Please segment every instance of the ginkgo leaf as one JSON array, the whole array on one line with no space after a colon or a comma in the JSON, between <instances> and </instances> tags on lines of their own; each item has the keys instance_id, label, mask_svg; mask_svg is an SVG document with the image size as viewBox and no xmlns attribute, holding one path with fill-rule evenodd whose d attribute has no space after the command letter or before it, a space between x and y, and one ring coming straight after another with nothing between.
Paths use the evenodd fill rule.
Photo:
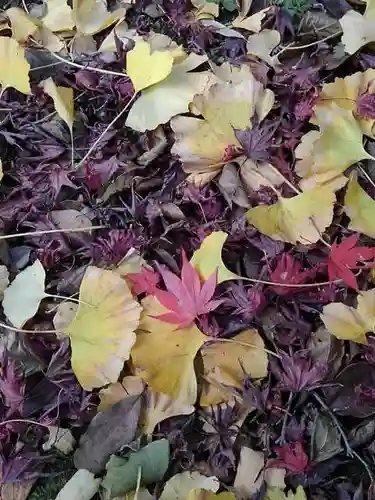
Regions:
<instances>
[{"instance_id":1,"label":"ginkgo leaf","mask_svg":"<svg viewBox=\"0 0 375 500\"><path fill-rule=\"evenodd\" d=\"M372 199L358 183L356 173L352 173L349 181L344 203L344 210L350 219L349 229L361 232L375 239L375 220L374 216L375 212L375 200Z\"/></svg>"},{"instance_id":2,"label":"ginkgo leaf","mask_svg":"<svg viewBox=\"0 0 375 500\"><path fill-rule=\"evenodd\" d=\"M132 350L132 359L138 370L138 374L146 381L152 391L165 393L175 400L179 400L186 404L194 404L197 397L197 383L194 368L194 360L197 352L203 344L206 338L195 325L182 329L177 329L175 325L158 320L155 316L168 311L159 304L155 298L150 296L143 299L142 304L144 310L137 335L137 341Z\"/></svg>"},{"instance_id":3,"label":"ginkgo leaf","mask_svg":"<svg viewBox=\"0 0 375 500\"><path fill-rule=\"evenodd\" d=\"M193 100L194 95L202 93L212 85L217 80L210 71L188 73L207 60L207 56L201 56L192 53L185 60L178 64L174 64L171 73L164 80L153 86L144 90L141 95L133 105L129 113L126 121L126 125L138 131L153 130L160 124L166 123L169 119L181 113L188 112L189 103Z\"/></svg>"},{"instance_id":4,"label":"ginkgo leaf","mask_svg":"<svg viewBox=\"0 0 375 500\"><path fill-rule=\"evenodd\" d=\"M26 13L23 9L17 7L14 7L7 9L6 14L11 24L12 33L12 37L19 42L22 43L27 41L29 37L34 35L38 31L39 27L39 23L37 19L33 18Z\"/></svg>"},{"instance_id":5,"label":"ginkgo leaf","mask_svg":"<svg viewBox=\"0 0 375 500\"><path fill-rule=\"evenodd\" d=\"M319 95L319 99L315 106L316 110L326 108L330 108L332 102L338 106L347 110L352 111L363 133L371 138L375 137L373 130L375 122L375 118L365 115L361 115L361 103L365 95L371 96L375 91L375 69L370 68L365 71L352 74L344 78L337 78L331 83L324 84L322 89ZM312 123L316 123L316 119L312 119Z\"/></svg>"},{"instance_id":6,"label":"ginkgo leaf","mask_svg":"<svg viewBox=\"0 0 375 500\"><path fill-rule=\"evenodd\" d=\"M98 410L103 411L111 407L123 399L130 395L140 395L145 389L145 383L140 377L136 376L125 376L121 382L117 382L110 384L104 388L99 391L100 403Z\"/></svg>"},{"instance_id":7,"label":"ginkgo leaf","mask_svg":"<svg viewBox=\"0 0 375 500\"><path fill-rule=\"evenodd\" d=\"M225 232L219 231L213 232L204 239L199 249L195 251L190 261L204 280L208 280L211 275L217 270L218 275L217 279L217 283L221 283L228 280L241 278L239 276L227 269L222 260L222 254L223 246L228 236Z\"/></svg>"},{"instance_id":8,"label":"ginkgo leaf","mask_svg":"<svg viewBox=\"0 0 375 500\"><path fill-rule=\"evenodd\" d=\"M113 12L108 12L106 2L105 0L73 0L73 21L78 31L83 34L92 35L104 30L125 16L125 9L122 8L118 9Z\"/></svg>"},{"instance_id":9,"label":"ginkgo leaf","mask_svg":"<svg viewBox=\"0 0 375 500\"><path fill-rule=\"evenodd\" d=\"M47 93L53 99L56 111L60 117L68 126L71 131L73 127L74 117L74 97L72 88L68 87L57 86L51 77L42 82L41 85L45 93Z\"/></svg>"},{"instance_id":10,"label":"ginkgo leaf","mask_svg":"<svg viewBox=\"0 0 375 500\"><path fill-rule=\"evenodd\" d=\"M311 178L316 179L318 175L323 177L325 183L333 179L341 174L348 168L355 163L362 160L373 158L364 150L362 139L363 135L361 130L351 111L343 108L338 107L336 103L332 102L329 106L316 109L316 122L320 127L320 132L312 131L307 134L312 139L308 145L298 146L295 153L298 160L296 166L296 173L303 178L303 182L299 184L304 189ZM320 185L316 181L311 186Z\"/></svg>"},{"instance_id":11,"label":"ginkgo leaf","mask_svg":"<svg viewBox=\"0 0 375 500\"><path fill-rule=\"evenodd\" d=\"M339 302L333 302L323 307L323 311L321 318L329 332L339 339L352 341L363 344L367 344L366 334L375 331L375 288L361 293L357 297L357 308L351 307Z\"/></svg>"},{"instance_id":12,"label":"ginkgo leaf","mask_svg":"<svg viewBox=\"0 0 375 500\"><path fill-rule=\"evenodd\" d=\"M53 32L68 31L72 30L74 28L75 24L73 17L73 12L70 6L68 5L67 0L47 0L46 4L47 12L42 19L43 24L49 29Z\"/></svg>"},{"instance_id":13,"label":"ginkgo leaf","mask_svg":"<svg viewBox=\"0 0 375 500\"><path fill-rule=\"evenodd\" d=\"M135 92L138 92L162 81L171 73L174 59L170 52L160 51L151 52L151 48L150 44L142 40L136 41L136 43L134 48L127 53L126 64L127 73L133 84Z\"/></svg>"},{"instance_id":14,"label":"ginkgo leaf","mask_svg":"<svg viewBox=\"0 0 375 500\"><path fill-rule=\"evenodd\" d=\"M187 500L236 500L236 498L233 494L233 493L228 492L214 493L214 492L203 489L194 489L190 491L188 495Z\"/></svg>"},{"instance_id":15,"label":"ginkgo leaf","mask_svg":"<svg viewBox=\"0 0 375 500\"><path fill-rule=\"evenodd\" d=\"M269 11L270 7L267 7L248 17L244 17L240 14L232 23L232 27L243 29L247 31L250 31L254 33L259 33L261 30L261 23L267 12Z\"/></svg>"},{"instance_id":16,"label":"ginkgo leaf","mask_svg":"<svg viewBox=\"0 0 375 500\"><path fill-rule=\"evenodd\" d=\"M292 198L280 198L276 204L270 206L262 205L249 209L246 214L249 223L256 227L260 232L274 239L295 244L300 241L303 245L314 243L320 239L322 232L330 225L333 215L333 207L335 200L335 195L329 187L315 187Z\"/></svg>"},{"instance_id":17,"label":"ginkgo leaf","mask_svg":"<svg viewBox=\"0 0 375 500\"><path fill-rule=\"evenodd\" d=\"M218 491L220 484L218 479L214 476L208 477L196 471L190 472L186 471L175 475L167 481L161 494L160 500L187 500L188 495L192 490L197 488L216 493Z\"/></svg>"},{"instance_id":18,"label":"ginkgo leaf","mask_svg":"<svg viewBox=\"0 0 375 500\"><path fill-rule=\"evenodd\" d=\"M22 328L25 323L36 314L39 308L41 300L46 296L45 291L45 271L40 261L36 260L32 265L20 272L9 286L4 290L3 309L5 314L11 323L18 328Z\"/></svg>"},{"instance_id":19,"label":"ginkgo leaf","mask_svg":"<svg viewBox=\"0 0 375 500\"><path fill-rule=\"evenodd\" d=\"M263 340L256 329L248 329L234 336L231 343L215 341L206 344L201 348L201 353L203 361L202 390L200 400L201 406L215 405L229 400L233 395L233 389L242 389L245 376L253 378L261 378L266 376L268 372L268 359L267 354L264 350L264 344Z\"/></svg>"},{"instance_id":20,"label":"ginkgo leaf","mask_svg":"<svg viewBox=\"0 0 375 500\"><path fill-rule=\"evenodd\" d=\"M271 66L275 66L278 62L277 56L271 56L270 54L275 47L279 44L281 40L280 33L276 30L263 29L261 32L253 34L248 38L247 45L247 53L250 55L254 55L258 57L262 60L266 62Z\"/></svg>"},{"instance_id":21,"label":"ginkgo leaf","mask_svg":"<svg viewBox=\"0 0 375 500\"><path fill-rule=\"evenodd\" d=\"M348 10L339 21L340 22L343 33L341 40L342 43L345 47L345 51L350 54L354 54L357 50L371 42L375 41L375 0L366 0L366 9L363 15L356 11L352 10Z\"/></svg>"},{"instance_id":22,"label":"ginkgo leaf","mask_svg":"<svg viewBox=\"0 0 375 500\"><path fill-rule=\"evenodd\" d=\"M193 12L194 17L198 20L211 19L216 18L219 14L219 3L212 2L205 0L192 0L191 2L195 9Z\"/></svg>"},{"instance_id":23,"label":"ginkgo leaf","mask_svg":"<svg viewBox=\"0 0 375 500\"><path fill-rule=\"evenodd\" d=\"M74 474L64 485L54 500L89 500L93 498L98 491L102 478L95 479L95 475L86 469L79 469Z\"/></svg>"},{"instance_id":24,"label":"ginkgo leaf","mask_svg":"<svg viewBox=\"0 0 375 500\"><path fill-rule=\"evenodd\" d=\"M15 39L1 36L0 39L0 82L3 88L12 87L25 94L30 92L29 74L30 66L25 58L24 49ZM8 70L12 67L12 71Z\"/></svg>"},{"instance_id":25,"label":"ginkgo leaf","mask_svg":"<svg viewBox=\"0 0 375 500\"><path fill-rule=\"evenodd\" d=\"M58 332L62 332L67 325L73 320L77 312L78 308L78 304L69 301L65 301L58 304L57 308L56 313L53 319L53 323L55 328Z\"/></svg>"},{"instance_id":26,"label":"ginkgo leaf","mask_svg":"<svg viewBox=\"0 0 375 500\"><path fill-rule=\"evenodd\" d=\"M240 176L245 186L249 189L257 191L263 187L261 186L268 186L279 187L285 182L285 178L280 174L276 168L272 167L272 165L266 162L255 162L247 158L241 165L240 170Z\"/></svg>"},{"instance_id":27,"label":"ginkgo leaf","mask_svg":"<svg viewBox=\"0 0 375 500\"><path fill-rule=\"evenodd\" d=\"M80 287L80 304L76 315L72 322L62 332L70 338L72 353L72 368L79 382L84 389L88 390L108 384L116 382L123 367L124 362L129 359L130 351L136 339L135 330L138 326L141 309L140 305L134 299L125 281L116 272L89 266L86 271Z\"/></svg>"}]
</instances>

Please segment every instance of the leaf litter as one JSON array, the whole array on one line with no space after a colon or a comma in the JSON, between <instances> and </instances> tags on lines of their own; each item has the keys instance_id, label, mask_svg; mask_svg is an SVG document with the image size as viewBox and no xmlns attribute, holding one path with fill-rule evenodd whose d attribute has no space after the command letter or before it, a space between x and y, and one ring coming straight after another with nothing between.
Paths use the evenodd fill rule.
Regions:
<instances>
[{"instance_id":1,"label":"leaf litter","mask_svg":"<svg viewBox=\"0 0 375 500\"><path fill-rule=\"evenodd\" d=\"M371 499L374 495L375 415L375 211L374 140L375 107L374 2L267 0L162 1L50 0L43 2L10 0L0 14L0 248L2 316L0 320L0 430L1 498L25 500L112 498L179 500Z\"/></svg>"}]
</instances>

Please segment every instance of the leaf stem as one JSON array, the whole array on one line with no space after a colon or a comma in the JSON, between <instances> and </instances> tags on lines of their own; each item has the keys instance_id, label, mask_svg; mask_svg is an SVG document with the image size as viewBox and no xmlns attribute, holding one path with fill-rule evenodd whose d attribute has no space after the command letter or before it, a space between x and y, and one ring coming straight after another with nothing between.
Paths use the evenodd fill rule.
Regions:
<instances>
[{"instance_id":1,"label":"leaf stem","mask_svg":"<svg viewBox=\"0 0 375 500\"><path fill-rule=\"evenodd\" d=\"M71 301L79 304L83 304L93 308L97 308L98 307L91 304L76 298L72 297L60 296L58 295L45 293L44 297L46 298L50 298L61 299L63 303L64 302Z\"/></svg>"},{"instance_id":2,"label":"leaf stem","mask_svg":"<svg viewBox=\"0 0 375 500\"><path fill-rule=\"evenodd\" d=\"M278 57L285 52L289 51L300 50L312 47L336 37L342 34L342 33L341 29L340 31L329 35L324 38L305 45L296 46L294 45L290 45L283 48L281 50L277 55L276 53L277 57Z\"/></svg>"},{"instance_id":3,"label":"leaf stem","mask_svg":"<svg viewBox=\"0 0 375 500\"><path fill-rule=\"evenodd\" d=\"M239 341L232 339L217 338L213 337L209 337L208 343L209 342L213 342L211 343L218 342L222 342L231 343L260 350L269 354L281 360L281 356L274 352L265 348L255 345L255 344Z\"/></svg>"},{"instance_id":4,"label":"leaf stem","mask_svg":"<svg viewBox=\"0 0 375 500\"><path fill-rule=\"evenodd\" d=\"M56 334L61 333L56 330L29 330L13 327L2 322L0 322L0 327L1 327L8 330L20 333L35 334Z\"/></svg>"},{"instance_id":5,"label":"leaf stem","mask_svg":"<svg viewBox=\"0 0 375 500\"><path fill-rule=\"evenodd\" d=\"M39 231L21 233L6 235L0 235L0 240L14 239L20 237L39 236L43 235L48 234L71 232L73 233L78 232L88 232L94 230L105 228L108 226L98 225L96 226L90 226L90 227L59 229Z\"/></svg>"},{"instance_id":6,"label":"leaf stem","mask_svg":"<svg viewBox=\"0 0 375 500\"><path fill-rule=\"evenodd\" d=\"M39 422L27 419L9 419L11 420L7 420L0 422L0 425L5 425L11 423L28 423L30 424L40 426L49 429L49 426L45 424L43 424Z\"/></svg>"},{"instance_id":7,"label":"leaf stem","mask_svg":"<svg viewBox=\"0 0 375 500\"><path fill-rule=\"evenodd\" d=\"M316 283L296 284L280 283L262 280L258 280L253 278L241 277L240 276L236 279L240 279L254 283L264 284L265 285L282 287L293 288L305 288L309 287L310 288L314 287L325 286L341 282L343 281L342 279L338 279L333 281L329 281Z\"/></svg>"}]
</instances>

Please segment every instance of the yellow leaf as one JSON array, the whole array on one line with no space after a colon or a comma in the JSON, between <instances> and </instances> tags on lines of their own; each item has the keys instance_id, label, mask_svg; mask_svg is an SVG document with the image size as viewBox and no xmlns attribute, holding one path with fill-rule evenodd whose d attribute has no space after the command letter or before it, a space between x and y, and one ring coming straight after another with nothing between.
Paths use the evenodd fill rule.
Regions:
<instances>
[{"instance_id":1,"label":"yellow leaf","mask_svg":"<svg viewBox=\"0 0 375 500\"><path fill-rule=\"evenodd\" d=\"M259 33L261 30L261 22L271 7L267 7L252 15L248 17L244 17L240 14L232 23L233 27L242 29L256 33Z\"/></svg>"},{"instance_id":2,"label":"yellow leaf","mask_svg":"<svg viewBox=\"0 0 375 500\"><path fill-rule=\"evenodd\" d=\"M72 88L57 86L51 77L42 82L41 84L44 91L46 93L53 99L56 111L60 117L68 126L71 131L73 127L74 117L74 109L73 90Z\"/></svg>"},{"instance_id":3,"label":"yellow leaf","mask_svg":"<svg viewBox=\"0 0 375 500\"><path fill-rule=\"evenodd\" d=\"M6 37L0 37L0 82L3 88L12 87L25 94L30 93L29 74L30 65L25 58L24 49L16 40ZM12 71L8 70L12 67Z\"/></svg>"},{"instance_id":4,"label":"yellow leaf","mask_svg":"<svg viewBox=\"0 0 375 500\"><path fill-rule=\"evenodd\" d=\"M136 339L134 330L138 327L141 309L140 305L134 300L126 283L119 275L112 271L89 266L83 278L80 288L80 304L76 315L72 322L62 332L70 338L72 353L72 368L81 386L87 391L107 384L116 382L123 367L124 361L129 359L130 351Z\"/></svg>"},{"instance_id":5,"label":"yellow leaf","mask_svg":"<svg viewBox=\"0 0 375 500\"><path fill-rule=\"evenodd\" d=\"M335 195L329 187L317 187L291 198L280 198L278 202L270 206L262 205L248 210L246 214L249 223L256 227L260 232L274 239L295 244L299 242L306 245L318 241L322 232L330 225L333 215L333 207L335 199Z\"/></svg>"},{"instance_id":6,"label":"yellow leaf","mask_svg":"<svg viewBox=\"0 0 375 500\"><path fill-rule=\"evenodd\" d=\"M146 406L142 423L142 431L148 436L152 435L156 426L161 422L169 418L180 415L188 415L194 413L194 406L190 404L187 404L179 400L176 400L165 394L158 392L147 392Z\"/></svg>"},{"instance_id":7,"label":"yellow leaf","mask_svg":"<svg viewBox=\"0 0 375 500\"><path fill-rule=\"evenodd\" d=\"M67 0L47 0L47 13L42 19L43 24L49 29L53 32L68 31L72 30L75 25L73 18L73 12L71 8L67 3Z\"/></svg>"},{"instance_id":8,"label":"yellow leaf","mask_svg":"<svg viewBox=\"0 0 375 500\"><path fill-rule=\"evenodd\" d=\"M166 311L154 297L147 297L141 302L144 308L139 329L137 333L137 341L132 351L132 358L134 363L139 371L139 375L146 381L152 391L165 393L175 400L179 400L186 404L194 404L197 397L197 383L194 368L194 360L197 352L203 344L206 338L195 325L185 329L176 329L176 325L166 323L153 317Z\"/></svg>"},{"instance_id":9,"label":"yellow leaf","mask_svg":"<svg viewBox=\"0 0 375 500\"><path fill-rule=\"evenodd\" d=\"M134 376L125 376L121 382L116 382L108 385L107 387L103 388L99 391L100 403L98 409L100 411L104 411L117 403L123 399L130 395L141 395L145 388L145 385L143 381L140 377Z\"/></svg>"},{"instance_id":10,"label":"yellow leaf","mask_svg":"<svg viewBox=\"0 0 375 500\"><path fill-rule=\"evenodd\" d=\"M193 14L197 20L211 19L216 18L219 14L219 7L218 3L210 2L206 0L192 0L191 2L195 9Z\"/></svg>"},{"instance_id":11,"label":"yellow leaf","mask_svg":"<svg viewBox=\"0 0 375 500\"><path fill-rule=\"evenodd\" d=\"M11 23L12 33L12 37L19 42L22 43L27 41L29 37L34 35L39 28L40 24L38 20L33 18L26 13L23 9L15 7L7 9L6 14L9 19Z\"/></svg>"},{"instance_id":12,"label":"yellow leaf","mask_svg":"<svg viewBox=\"0 0 375 500\"><path fill-rule=\"evenodd\" d=\"M228 492L215 493L211 491L203 489L194 489L189 492L189 493L187 497L187 500L236 500L236 498L232 493Z\"/></svg>"},{"instance_id":13,"label":"yellow leaf","mask_svg":"<svg viewBox=\"0 0 375 500\"><path fill-rule=\"evenodd\" d=\"M219 480L214 476L208 477L196 471L191 472L184 472L176 474L166 482L163 490L160 496L160 500L186 500L191 490L198 488L214 492L216 493L220 486Z\"/></svg>"},{"instance_id":14,"label":"yellow leaf","mask_svg":"<svg viewBox=\"0 0 375 500\"><path fill-rule=\"evenodd\" d=\"M321 127L319 132L313 131L308 133L306 140L307 144L303 141L301 145L296 149L296 157L298 160L296 166L296 173L301 177L306 184L312 178L317 178L321 177L325 183L340 175L348 168L355 163L362 160L372 158L364 149L362 140L363 135L361 130L351 111L337 106L336 102L331 102L328 106L316 109L316 123ZM302 189L305 185L301 183Z\"/></svg>"},{"instance_id":15,"label":"yellow leaf","mask_svg":"<svg viewBox=\"0 0 375 500\"><path fill-rule=\"evenodd\" d=\"M84 34L92 35L104 30L125 16L125 9L121 8L113 12L108 12L106 2L105 0L73 0L73 21L78 31Z\"/></svg>"},{"instance_id":16,"label":"yellow leaf","mask_svg":"<svg viewBox=\"0 0 375 500\"><path fill-rule=\"evenodd\" d=\"M171 73L173 64L173 57L170 52L160 51L151 52L150 44L142 40L136 42L135 47L127 53L126 63L127 73L133 84L136 93L162 81Z\"/></svg>"},{"instance_id":17,"label":"yellow leaf","mask_svg":"<svg viewBox=\"0 0 375 500\"><path fill-rule=\"evenodd\" d=\"M363 72L357 72L344 78L336 78L332 83L324 84L321 93L320 91L319 100L314 108L318 110L331 107L332 101L338 106L349 111L352 111L363 133L371 138L375 137L373 130L375 119L367 117L363 117L357 113L357 102L359 97L366 93L372 94L375 93L375 69L370 68ZM316 123L315 118L311 122Z\"/></svg>"},{"instance_id":18,"label":"yellow leaf","mask_svg":"<svg viewBox=\"0 0 375 500\"><path fill-rule=\"evenodd\" d=\"M357 299L357 308L351 307L341 303L331 303L323 307L323 311L321 318L329 332L339 339L346 340L350 340L362 344L367 344L366 334L375 331L375 288L358 294Z\"/></svg>"},{"instance_id":19,"label":"yellow leaf","mask_svg":"<svg viewBox=\"0 0 375 500\"><path fill-rule=\"evenodd\" d=\"M348 10L340 20L339 19L343 33L341 40L345 47L345 51L350 54L354 54L357 50L371 42L375 41L375 0L367 0L367 3L365 12L362 16L359 12L352 10Z\"/></svg>"},{"instance_id":20,"label":"yellow leaf","mask_svg":"<svg viewBox=\"0 0 375 500\"><path fill-rule=\"evenodd\" d=\"M361 187L357 181L357 177L355 173L352 173L349 182L344 203L344 210L350 219L349 229L361 232L375 239L375 202Z\"/></svg>"},{"instance_id":21,"label":"yellow leaf","mask_svg":"<svg viewBox=\"0 0 375 500\"><path fill-rule=\"evenodd\" d=\"M253 378L261 378L266 376L268 372L268 358L264 348L264 342L256 329L249 329L240 333L231 339L234 343L215 341L206 344L202 347L201 352L203 363L203 374L202 393L200 399L201 406L205 406L214 405L223 402L228 401L233 394L233 389L242 389L244 380L246 374Z\"/></svg>"},{"instance_id":22,"label":"yellow leaf","mask_svg":"<svg viewBox=\"0 0 375 500\"><path fill-rule=\"evenodd\" d=\"M207 280L214 272L218 271L218 284L228 280L240 278L239 276L227 269L222 260L222 252L223 246L228 236L225 232L219 231L213 232L204 239L199 249L195 251L191 259L191 263L199 273L202 279Z\"/></svg>"},{"instance_id":23,"label":"yellow leaf","mask_svg":"<svg viewBox=\"0 0 375 500\"><path fill-rule=\"evenodd\" d=\"M273 168L271 164L265 162L257 163L247 158L241 165L240 170L240 176L245 186L250 190L259 190L263 186L272 186L277 187L283 184L285 180L283 176L279 173L277 169ZM240 163L240 159L236 160Z\"/></svg>"},{"instance_id":24,"label":"yellow leaf","mask_svg":"<svg viewBox=\"0 0 375 500\"><path fill-rule=\"evenodd\" d=\"M0 181L2 180L4 175L2 162L0 158Z\"/></svg>"},{"instance_id":25,"label":"yellow leaf","mask_svg":"<svg viewBox=\"0 0 375 500\"><path fill-rule=\"evenodd\" d=\"M279 44L281 39L278 31L276 30L263 29L261 32L252 35L248 38L247 45L247 53L251 55L255 55L272 66L276 66L278 64L278 60L277 56L271 56L270 54L275 47Z\"/></svg>"}]
</instances>

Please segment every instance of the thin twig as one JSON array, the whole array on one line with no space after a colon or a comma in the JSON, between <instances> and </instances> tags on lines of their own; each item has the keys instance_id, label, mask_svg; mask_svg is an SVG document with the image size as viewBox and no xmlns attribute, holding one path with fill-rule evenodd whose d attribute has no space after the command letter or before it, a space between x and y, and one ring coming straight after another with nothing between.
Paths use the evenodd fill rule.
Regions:
<instances>
[{"instance_id":1,"label":"thin twig","mask_svg":"<svg viewBox=\"0 0 375 500\"><path fill-rule=\"evenodd\" d=\"M375 184L374 182L368 174L364 169L363 167L359 165L358 168L363 175L370 184L375 188Z\"/></svg>"},{"instance_id":2,"label":"thin twig","mask_svg":"<svg viewBox=\"0 0 375 500\"><path fill-rule=\"evenodd\" d=\"M6 235L0 235L0 240L14 239L14 238L34 236L39 236L47 234L60 233L67 233L84 232L88 232L94 230L106 228L108 226L98 225L89 227L60 229L49 230L29 232L21 233Z\"/></svg>"},{"instance_id":3,"label":"thin twig","mask_svg":"<svg viewBox=\"0 0 375 500\"><path fill-rule=\"evenodd\" d=\"M288 417L290 414L290 410L293 398L293 394L294 393L290 392L288 398L286 411L283 418L282 428L279 440L278 439L278 444L283 445L285 444L285 433L286 435Z\"/></svg>"},{"instance_id":4,"label":"thin twig","mask_svg":"<svg viewBox=\"0 0 375 500\"><path fill-rule=\"evenodd\" d=\"M7 420L0 422L0 425L5 425L11 423L28 423L30 424L40 426L49 429L49 426L45 424L43 424L39 422L27 419L9 419L11 420Z\"/></svg>"},{"instance_id":5,"label":"thin twig","mask_svg":"<svg viewBox=\"0 0 375 500\"><path fill-rule=\"evenodd\" d=\"M338 36L342 34L342 31L336 33L328 35L328 36L324 38L308 44L304 45L297 46L291 45L284 47L278 54L277 52L277 57L278 57L285 52L289 51L302 50L319 44L329 40Z\"/></svg>"},{"instance_id":6,"label":"thin twig","mask_svg":"<svg viewBox=\"0 0 375 500\"><path fill-rule=\"evenodd\" d=\"M281 356L274 352L260 346L258 346L254 344L241 341L238 341L234 339L227 339L223 338L209 337L207 341L211 343L220 342L225 342L244 346L249 347L260 350L269 354L281 360Z\"/></svg>"},{"instance_id":7,"label":"thin twig","mask_svg":"<svg viewBox=\"0 0 375 500\"><path fill-rule=\"evenodd\" d=\"M320 282L316 283L296 284L280 283L269 281L264 280L260 280L252 278L243 277L239 276L239 277L235 279L239 279L247 281L254 283L262 284L272 286L274 286L292 288L311 288L316 287L325 286L342 282L344 280L340 279L339 279L332 281Z\"/></svg>"},{"instance_id":8,"label":"thin twig","mask_svg":"<svg viewBox=\"0 0 375 500\"><path fill-rule=\"evenodd\" d=\"M60 333L56 330L29 330L13 327L2 322L0 322L0 327L1 327L8 330L20 333L33 334L57 334Z\"/></svg>"}]
</instances>

